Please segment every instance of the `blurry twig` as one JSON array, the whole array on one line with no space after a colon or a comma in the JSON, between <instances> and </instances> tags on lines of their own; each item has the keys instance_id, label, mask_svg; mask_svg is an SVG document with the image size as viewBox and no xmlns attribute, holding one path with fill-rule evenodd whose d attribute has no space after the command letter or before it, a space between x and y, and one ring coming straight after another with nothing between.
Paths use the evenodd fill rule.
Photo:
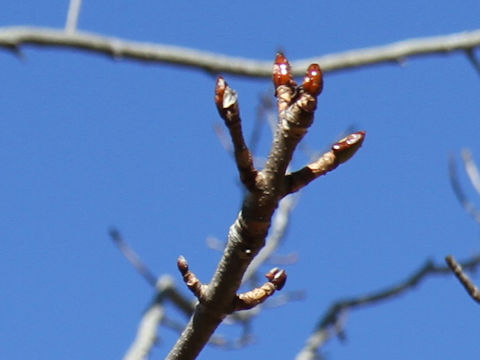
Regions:
<instances>
[{"instance_id":1,"label":"blurry twig","mask_svg":"<svg viewBox=\"0 0 480 360\"><path fill-rule=\"evenodd\" d=\"M455 160L452 155L449 162L449 172L451 185L458 200L463 207L474 219L478 223L480 223L480 210L476 208L474 204L468 199L463 190L458 179ZM470 158L466 160L464 154L464 161L468 174L469 172L468 167L471 172L477 170ZM473 185L475 181L473 177L469 176Z\"/></svg>"},{"instance_id":2,"label":"blurry twig","mask_svg":"<svg viewBox=\"0 0 480 360\"><path fill-rule=\"evenodd\" d=\"M470 150L466 149L462 150L462 158L464 163L465 169L473 186L479 195L480 195L480 174L475 162L473 159L473 156Z\"/></svg>"},{"instance_id":3,"label":"blurry twig","mask_svg":"<svg viewBox=\"0 0 480 360\"><path fill-rule=\"evenodd\" d=\"M153 348L157 342L159 325L163 325L180 333L184 328L185 324L181 324L169 318L165 312L165 301L168 300L188 318L191 316L195 308L195 301L183 295L177 288L171 276L165 275L158 278L152 272L123 238L118 230L110 229L110 235L115 244L118 246L122 253L144 279L151 285L155 287L156 291L150 304L145 311L140 321L135 339L129 348L123 359L126 360L140 360L147 359ZM220 347L224 349L237 349L246 346L252 342L251 328L250 323L253 312L246 312L236 313L229 317L232 324L240 324L242 332L239 338L231 340L226 339L222 336L216 335L211 338L209 344Z\"/></svg>"},{"instance_id":4,"label":"blurry twig","mask_svg":"<svg viewBox=\"0 0 480 360\"><path fill-rule=\"evenodd\" d=\"M169 287L173 286L173 281L168 275L158 280L157 294L155 300L144 313L138 327L137 334L135 339L129 348L123 359L126 360L140 360L148 358L149 355L153 347L157 341L157 332L160 324L164 318L165 312L163 301L165 292L168 291Z\"/></svg>"},{"instance_id":5,"label":"blurry twig","mask_svg":"<svg viewBox=\"0 0 480 360\"><path fill-rule=\"evenodd\" d=\"M121 235L118 230L113 228L109 232L112 239L117 246L123 254L127 259L142 276L151 286L155 287L157 283L157 278L149 268L144 264L140 258L136 253L123 239Z\"/></svg>"},{"instance_id":6,"label":"blurry twig","mask_svg":"<svg viewBox=\"0 0 480 360\"><path fill-rule=\"evenodd\" d=\"M445 275L450 273L450 267L435 264L428 260L424 265L412 274L406 279L394 285L378 291L351 298L340 300L333 303L325 314L321 319L316 328L307 341L304 347L296 357L296 360L312 360L318 358L318 351L328 340L334 336L342 336L344 333L344 326L346 311L376 304L383 301L392 299L413 288L430 275ZM476 255L460 264L464 269L472 271L480 267L480 255Z\"/></svg>"},{"instance_id":7,"label":"blurry twig","mask_svg":"<svg viewBox=\"0 0 480 360\"><path fill-rule=\"evenodd\" d=\"M73 33L76 31L79 17L82 0L70 0L66 23L65 27L65 31L68 33Z\"/></svg>"},{"instance_id":8,"label":"blurry twig","mask_svg":"<svg viewBox=\"0 0 480 360\"><path fill-rule=\"evenodd\" d=\"M468 276L464 271L461 266L452 255L448 255L445 259L448 265L455 275L460 282L464 287L471 297L478 303L480 303L480 291L476 285L472 282Z\"/></svg>"},{"instance_id":9,"label":"blurry twig","mask_svg":"<svg viewBox=\"0 0 480 360\"><path fill-rule=\"evenodd\" d=\"M194 49L151 43L129 41L125 39L98 34L76 31L72 33L66 32L61 29L43 27L21 26L0 28L0 47L10 50L26 45L33 45L43 47L72 48L98 54L104 54L116 59L143 61L161 64L167 63L184 66L199 70L204 70L210 73L228 73L251 77L271 78L271 62L247 58L237 58L218 53L207 52ZM476 29L472 31L455 33L439 36L409 39L380 46L353 50L301 59L292 63L292 76L303 76L305 69L310 63L319 63L324 73L368 66L384 63L401 64L408 58L465 52L480 45L480 30Z\"/></svg>"},{"instance_id":10,"label":"blurry twig","mask_svg":"<svg viewBox=\"0 0 480 360\"><path fill-rule=\"evenodd\" d=\"M479 75L480 75L480 62L477 57L473 48L471 48L466 50L466 54L468 58Z\"/></svg>"}]
</instances>

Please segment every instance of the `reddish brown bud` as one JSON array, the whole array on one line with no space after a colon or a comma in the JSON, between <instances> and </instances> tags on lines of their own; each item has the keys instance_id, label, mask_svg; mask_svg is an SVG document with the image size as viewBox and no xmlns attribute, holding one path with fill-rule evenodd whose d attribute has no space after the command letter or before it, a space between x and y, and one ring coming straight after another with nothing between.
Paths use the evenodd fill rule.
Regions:
<instances>
[{"instance_id":1,"label":"reddish brown bud","mask_svg":"<svg viewBox=\"0 0 480 360\"><path fill-rule=\"evenodd\" d=\"M286 271L275 267L275 268L271 269L265 276L275 287L276 290L281 290L285 284L287 277Z\"/></svg>"},{"instance_id":2,"label":"reddish brown bud","mask_svg":"<svg viewBox=\"0 0 480 360\"><path fill-rule=\"evenodd\" d=\"M336 157L336 161L340 164L345 162L351 158L362 145L366 134L365 131L358 131L358 132L351 134L337 142L331 148L334 153Z\"/></svg>"},{"instance_id":3,"label":"reddish brown bud","mask_svg":"<svg viewBox=\"0 0 480 360\"><path fill-rule=\"evenodd\" d=\"M181 255L180 255L177 260L177 266L182 275L183 275L188 272L188 263L186 259Z\"/></svg>"},{"instance_id":4,"label":"reddish brown bud","mask_svg":"<svg viewBox=\"0 0 480 360\"><path fill-rule=\"evenodd\" d=\"M317 64L311 64L308 69L305 77L303 83L303 89L309 94L313 96L318 96L321 92L323 88L323 75L320 66Z\"/></svg>"},{"instance_id":5,"label":"reddish brown bud","mask_svg":"<svg viewBox=\"0 0 480 360\"><path fill-rule=\"evenodd\" d=\"M228 86L228 85L222 76L219 76L217 79L215 89L215 103L218 109L223 109L223 101L225 90Z\"/></svg>"},{"instance_id":6,"label":"reddish brown bud","mask_svg":"<svg viewBox=\"0 0 480 360\"><path fill-rule=\"evenodd\" d=\"M238 113L237 102L237 94L228 84L220 75L217 79L215 90L215 102L218 110L221 116L226 120L228 120L225 117L228 110L233 113Z\"/></svg>"},{"instance_id":7,"label":"reddish brown bud","mask_svg":"<svg viewBox=\"0 0 480 360\"><path fill-rule=\"evenodd\" d=\"M282 85L292 85L293 81L291 73L291 68L289 63L286 57L281 53L277 53L275 61L273 67L273 81L276 88Z\"/></svg>"},{"instance_id":8,"label":"reddish brown bud","mask_svg":"<svg viewBox=\"0 0 480 360\"><path fill-rule=\"evenodd\" d=\"M278 267L273 267L275 268L272 268L269 272L265 274L265 277L270 281L272 281L273 280L275 276L280 270Z\"/></svg>"}]
</instances>

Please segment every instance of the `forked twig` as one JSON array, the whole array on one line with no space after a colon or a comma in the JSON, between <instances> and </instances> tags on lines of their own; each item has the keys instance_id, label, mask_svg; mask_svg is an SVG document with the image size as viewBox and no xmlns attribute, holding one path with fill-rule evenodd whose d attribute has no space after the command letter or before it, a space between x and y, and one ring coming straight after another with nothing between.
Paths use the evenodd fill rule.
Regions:
<instances>
[{"instance_id":1,"label":"forked twig","mask_svg":"<svg viewBox=\"0 0 480 360\"><path fill-rule=\"evenodd\" d=\"M185 330L167 357L168 360L181 360L195 359L217 327L230 314L238 310L251 308L261 303L275 291L282 288L286 278L285 272L274 268L266 275L269 281L261 286L242 294L236 294L248 266L263 247L275 211L281 199L293 191L291 184L295 184L295 191L314 179L285 174L296 148L312 123L318 97L323 87L323 79L322 72L318 64L310 65L300 87L295 83L289 63L283 54L278 54L273 67L273 76L279 119L275 131L272 147L263 170L259 171L254 168L252 156L243 138L236 93L220 76L217 80L215 91L215 102L219 112L229 130L234 148L236 162L240 177L247 190L240 213L229 231L227 244L212 280L207 284L202 284L189 269L185 259L179 258L178 266L188 287L199 298L199 303ZM365 134L361 132L350 136L333 146L328 159L324 163L320 172L330 171L350 158L360 146Z\"/></svg>"},{"instance_id":2,"label":"forked twig","mask_svg":"<svg viewBox=\"0 0 480 360\"><path fill-rule=\"evenodd\" d=\"M451 269L447 266L435 264L429 260L426 263L406 279L396 284L381 290L350 298L337 301L333 303L319 322L316 328L307 341L304 347L295 358L297 360L313 360L318 358L318 353L320 349L332 336L342 334L344 330L345 317L344 316L347 311L376 304L383 301L392 299L417 286L422 281L431 275L448 275ZM480 254L461 263L462 267L467 270L473 271L480 267Z\"/></svg>"}]
</instances>

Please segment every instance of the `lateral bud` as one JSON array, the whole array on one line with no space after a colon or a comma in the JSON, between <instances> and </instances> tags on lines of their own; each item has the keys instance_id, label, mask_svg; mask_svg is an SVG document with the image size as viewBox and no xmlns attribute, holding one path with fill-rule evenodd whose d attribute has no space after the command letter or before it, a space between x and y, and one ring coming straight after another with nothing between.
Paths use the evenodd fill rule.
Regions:
<instances>
[{"instance_id":1,"label":"lateral bud","mask_svg":"<svg viewBox=\"0 0 480 360\"><path fill-rule=\"evenodd\" d=\"M336 161L338 164L342 164L350 159L362 145L366 134L365 131L360 131L353 133L342 139L333 145L332 145L331 149L336 157Z\"/></svg>"},{"instance_id":2,"label":"lateral bud","mask_svg":"<svg viewBox=\"0 0 480 360\"><path fill-rule=\"evenodd\" d=\"M274 286L276 290L280 290L284 287L287 277L286 271L282 269L281 271L280 269L276 267L272 269L264 276L274 285Z\"/></svg>"}]
</instances>

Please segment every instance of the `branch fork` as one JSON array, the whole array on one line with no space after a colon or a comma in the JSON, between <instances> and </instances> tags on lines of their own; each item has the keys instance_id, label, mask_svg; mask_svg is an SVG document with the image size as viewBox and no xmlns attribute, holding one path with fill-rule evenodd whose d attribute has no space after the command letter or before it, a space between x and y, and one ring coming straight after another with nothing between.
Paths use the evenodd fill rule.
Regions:
<instances>
[{"instance_id":1,"label":"branch fork","mask_svg":"<svg viewBox=\"0 0 480 360\"><path fill-rule=\"evenodd\" d=\"M321 156L318 160L298 171L287 174L287 170L297 146L312 124L317 104L317 98L323 88L323 77L321 67L316 64L310 65L300 86L294 81L290 65L284 54L278 53L273 68L273 81L277 98L278 120L272 145L264 169L258 171L254 166L252 154L245 142L242 127L237 94L221 76L217 78L214 98L217 109L229 131L233 146L236 163L240 179L247 190L241 210L236 220L230 228L226 247L213 277L208 285L203 285L189 269L187 261L182 257L178 259L177 264L187 286L199 300L196 310L180 338L167 357L168 360L179 359L194 359L226 316L238 310L250 309L260 304L285 285L286 271L275 268L266 274L268 281L261 286L242 294L237 293L248 266L263 247L270 227L273 215L281 199L291 193L299 190L321 175L325 174L350 159L363 143L365 132L361 131L350 135L334 144L330 151Z\"/></svg>"}]
</instances>

